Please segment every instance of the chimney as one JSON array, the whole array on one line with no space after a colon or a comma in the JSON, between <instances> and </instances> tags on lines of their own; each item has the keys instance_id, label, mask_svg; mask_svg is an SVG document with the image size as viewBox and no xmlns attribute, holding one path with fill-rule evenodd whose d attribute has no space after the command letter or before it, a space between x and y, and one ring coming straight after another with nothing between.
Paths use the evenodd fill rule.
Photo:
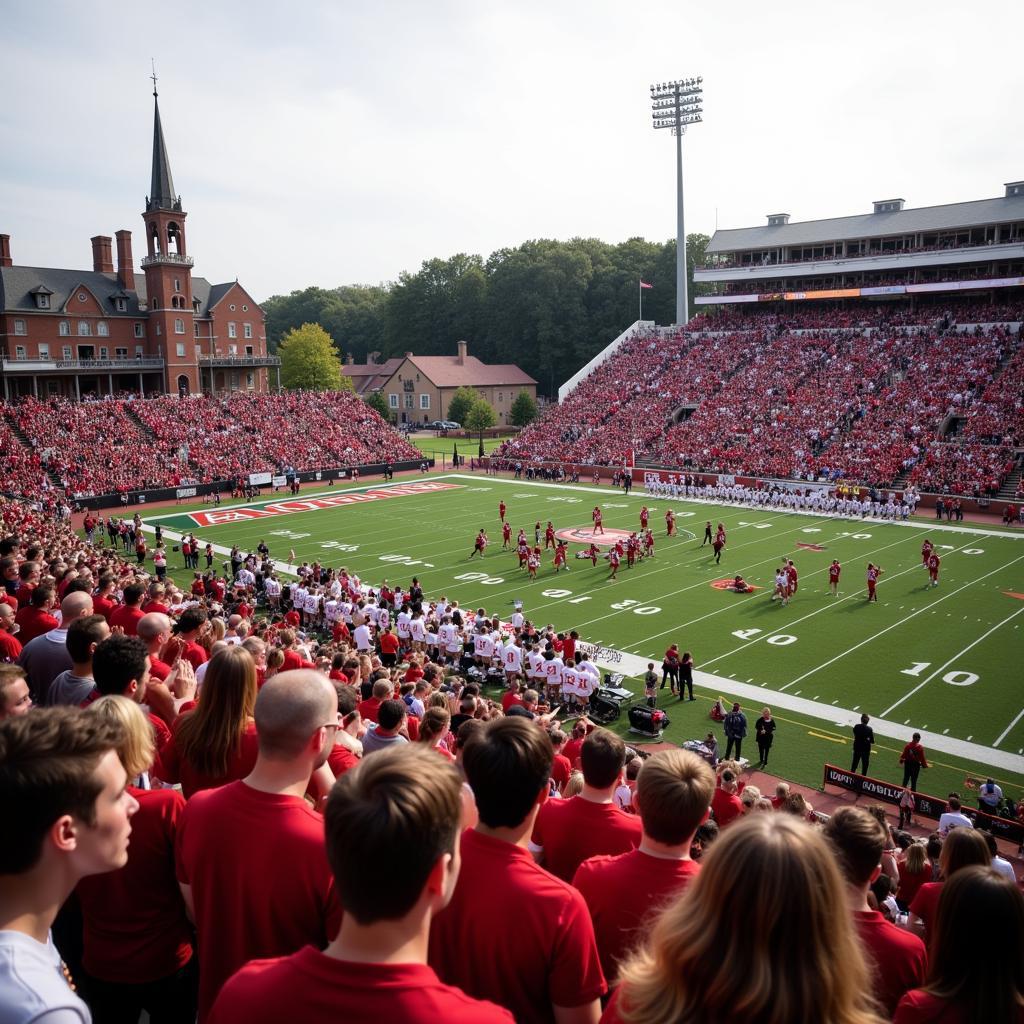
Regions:
<instances>
[{"instance_id":1,"label":"chimney","mask_svg":"<svg viewBox=\"0 0 1024 1024\"><path fill-rule=\"evenodd\" d=\"M464 365L466 361L468 344L464 339L457 342L457 351L458 349L457 361L458 365Z\"/></svg>"},{"instance_id":2,"label":"chimney","mask_svg":"<svg viewBox=\"0 0 1024 1024\"><path fill-rule=\"evenodd\" d=\"M366 359L368 365L376 365L379 357L381 353L378 351L370 351L367 356L367 361Z\"/></svg>"},{"instance_id":3,"label":"chimney","mask_svg":"<svg viewBox=\"0 0 1024 1024\"><path fill-rule=\"evenodd\" d=\"M891 199L873 202L873 214L903 211L905 204L905 199L901 198Z\"/></svg>"},{"instance_id":4,"label":"chimney","mask_svg":"<svg viewBox=\"0 0 1024 1024\"><path fill-rule=\"evenodd\" d=\"M113 273L114 269L112 258L112 239L108 236L95 236L91 238L93 257L93 271L101 273Z\"/></svg>"},{"instance_id":5,"label":"chimney","mask_svg":"<svg viewBox=\"0 0 1024 1024\"><path fill-rule=\"evenodd\" d=\"M122 228L114 234L117 240L118 274L118 282L123 290L130 292L135 290L134 274L131 241L131 231Z\"/></svg>"},{"instance_id":6,"label":"chimney","mask_svg":"<svg viewBox=\"0 0 1024 1024\"><path fill-rule=\"evenodd\" d=\"M344 364L346 366L350 366L355 365L355 361L354 356L351 352L345 355Z\"/></svg>"},{"instance_id":7,"label":"chimney","mask_svg":"<svg viewBox=\"0 0 1024 1024\"><path fill-rule=\"evenodd\" d=\"M0 234L0 267L9 267L13 265L10 249L10 235L6 234Z\"/></svg>"}]
</instances>

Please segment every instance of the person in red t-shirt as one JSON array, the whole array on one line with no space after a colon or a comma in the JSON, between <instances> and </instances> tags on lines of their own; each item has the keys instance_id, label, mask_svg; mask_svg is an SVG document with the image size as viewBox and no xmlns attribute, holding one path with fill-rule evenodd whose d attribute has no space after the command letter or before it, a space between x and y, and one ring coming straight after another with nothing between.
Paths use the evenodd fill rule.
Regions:
<instances>
[{"instance_id":1,"label":"person in red t-shirt","mask_svg":"<svg viewBox=\"0 0 1024 1024\"><path fill-rule=\"evenodd\" d=\"M106 695L91 705L88 713L109 721L120 730L121 742L118 753L130 781L128 791L139 805L133 818L127 865L119 871L82 878L76 889L84 922L82 965L86 976L89 1001L97 1020L137 1018L144 1010L155 1020L192 1020L196 1010L197 962L193 954L191 927L175 874L174 839L185 800L175 789L138 789L133 782L151 769L156 750L149 722L137 704L123 697Z\"/></svg>"},{"instance_id":2,"label":"person in red t-shirt","mask_svg":"<svg viewBox=\"0 0 1024 1024\"><path fill-rule=\"evenodd\" d=\"M701 866L690 858L691 843L698 827L708 818L715 785L714 773L703 759L684 750L666 750L655 753L641 766L634 797L644 829L638 849L616 856L598 856L585 861L577 871L572 882L585 898L593 921L604 974L610 985L615 984L620 960L647 932L649 924L662 908L692 880Z\"/></svg>"},{"instance_id":3,"label":"person in red t-shirt","mask_svg":"<svg viewBox=\"0 0 1024 1024\"><path fill-rule=\"evenodd\" d=\"M362 747L358 738L364 729L361 717L358 711L358 693L354 687L346 682L335 682L334 687L338 700L339 728L335 734L334 745L328 757L328 764L334 777L338 778L346 772L360 763Z\"/></svg>"},{"instance_id":4,"label":"person in red t-shirt","mask_svg":"<svg viewBox=\"0 0 1024 1024\"><path fill-rule=\"evenodd\" d=\"M141 606L146 593L145 588L142 584L133 583L126 586L123 591L123 604L111 611L108 621L112 629L120 627L126 636L137 636L137 623L144 615Z\"/></svg>"},{"instance_id":5,"label":"person in red t-shirt","mask_svg":"<svg viewBox=\"0 0 1024 1024\"><path fill-rule=\"evenodd\" d=\"M23 646L14 634L16 627L16 609L7 603L0 602L0 663L13 663L17 661Z\"/></svg>"},{"instance_id":6,"label":"person in red t-shirt","mask_svg":"<svg viewBox=\"0 0 1024 1024\"><path fill-rule=\"evenodd\" d=\"M116 577L112 574L106 573L100 577L98 590L93 597L94 613L103 615L109 622L111 614L118 605L113 596L116 585Z\"/></svg>"},{"instance_id":7,"label":"person in red t-shirt","mask_svg":"<svg viewBox=\"0 0 1024 1024\"><path fill-rule=\"evenodd\" d=\"M942 897L934 936L930 945L930 967L927 985L907 993L900 1002L893 1019L896 1024L939 1024L969 1024L974 1021L1024 1023L1024 975L1020 966L1024 944L1024 895L1010 879L989 866L979 865L962 869L948 883ZM988 941L977 943L977 936L984 935Z\"/></svg>"},{"instance_id":8,"label":"person in red t-shirt","mask_svg":"<svg viewBox=\"0 0 1024 1024\"><path fill-rule=\"evenodd\" d=\"M582 746L587 736L593 727L585 717L573 723L570 737L565 746L562 753L570 763L572 770L578 770Z\"/></svg>"},{"instance_id":9,"label":"person in red t-shirt","mask_svg":"<svg viewBox=\"0 0 1024 1024\"><path fill-rule=\"evenodd\" d=\"M56 605L56 592L52 586L40 585L31 592L29 602L20 606L15 617L15 621L19 627L19 640L23 646L36 637L59 627L60 623L51 613Z\"/></svg>"},{"instance_id":10,"label":"person in red t-shirt","mask_svg":"<svg viewBox=\"0 0 1024 1024\"><path fill-rule=\"evenodd\" d=\"M846 806L834 811L824 828L824 834L838 854L838 862L846 883L848 911L852 916L872 977L872 992L891 1017L904 993L922 984L926 976L927 956L924 944L920 938L886 920L880 912L871 908L868 902L868 890L882 872L881 862L888 838L885 828L865 808Z\"/></svg>"},{"instance_id":11,"label":"person in red t-shirt","mask_svg":"<svg viewBox=\"0 0 1024 1024\"><path fill-rule=\"evenodd\" d=\"M185 645L182 656L192 664L193 668L197 669L210 658L205 648L198 643L198 638L206 633L208 629L208 618L207 613L204 609L197 607L185 608L176 625L176 635Z\"/></svg>"},{"instance_id":12,"label":"person in red t-shirt","mask_svg":"<svg viewBox=\"0 0 1024 1024\"><path fill-rule=\"evenodd\" d=\"M476 997L493 1000L513 1012L516 1020L528 1024L560 1020L597 1021L600 999L606 989L590 917L581 894L537 865L526 848L538 811L550 803L548 782L552 765L552 746L545 733L525 718L513 717L496 720L473 732L462 751L462 764L480 816L476 827L462 833L462 871L449 906L432 923L429 961L442 979ZM514 927L495 929L495 921L515 922Z\"/></svg>"},{"instance_id":13,"label":"person in red t-shirt","mask_svg":"<svg viewBox=\"0 0 1024 1024\"><path fill-rule=\"evenodd\" d=\"M743 812L743 805L737 793L738 785L734 773L727 768L722 774L719 787L715 790L711 803L712 811L719 828L723 828L731 822L741 816Z\"/></svg>"},{"instance_id":14,"label":"person in red t-shirt","mask_svg":"<svg viewBox=\"0 0 1024 1024\"><path fill-rule=\"evenodd\" d=\"M381 704L394 696L394 688L388 679L378 679L373 685L370 698L361 702L358 709L362 720L377 723L378 715Z\"/></svg>"},{"instance_id":15,"label":"person in red t-shirt","mask_svg":"<svg viewBox=\"0 0 1024 1024\"><path fill-rule=\"evenodd\" d=\"M608 730L600 728L590 733L583 742L580 753L584 778L583 792L568 800L547 802L537 816L530 845L538 862L564 881L570 881L581 863L592 856L625 853L637 847L641 839L642 827L639 817L622 812L613 802L613 793L622 780L626 754L624 741Z\"/></svg>"},{"instance_id":16,"label":"person in red t-shirt","mask_svg":"<svg viewBox=\"0 0 1024 1024\"><path fill-rule=\"evenodd\" d=\"M603 514L600 506L595 506L595 507L592 513L593 527L593 534L595 535L600 532L602 534L605 532L603 526Z\"/></svg>"},{"instance_id":17,"label":"person in red t-shirt","mask_svg":"<svg viewBox=\"0 0 1024 1024\"><path fill-rule=\"evenodd\" d=\"M287 956L310 944L323 949L336 933L340 914L324 844L324 819L303 799L313 771L326 762L338 724L337 695L325 677L310 670L277 673L260 691L254 708L260 752L252 772L244 779L191 797L181 817L176 840L177 877L196 925L200 962L199 1017L205 1020L223 983L249 960L259 957ZM293 1011L259 1019L279 1019L293 1015ZM379 898L382 889L367 894ZM299 992L289 991L291 1001Z\"/></svg>"},{"instance_id":18,"label":"person in red t-shirt","mask_svg":"<svg viewBox=\"0 0 1024 1024\"><path fill-rule=\"evenodd\" d=\"M938 579L941 560L937 553L933 551L929 556L927 562L927 568L929 573L930 583L932 587L938 586Z\"/></svg>"},{"instance_id":19,"label":"person in red t-shirt","mask_svg":"<svg viewBox=\"0 0 1024 1024\"><path fill-rule=\"evenodd\" d=\"M383 666L390 667L397 666L400 643L398 638L388 625L380 634L378 638L378 642L381 653L381 662Z\"/></svg>"},{"instance_id":20,"label":"person in red t-shirt","mask_svg":"<svg viewBox=\"0 0 1024 1024\"><path fill-rule=\"evenodd\" d=\"M459 874L458 850L462 789L458 773L424 746L406 745L378 753L355 772L347 773L332 789L325 813L326 851L344 912L339 934L326 946L315 942L290 955L250 962L224 985L208 1018L210 1024L278 1024L283 1020L372 1022L397 1020L406 1024L512 1024L512 1014L498 1006L471 997L441 980L427 962L431 923L450 900ZM264 898L269 880L279 881L291 861L273 866L258 887ZM282 922L291 923L295 912L284 904Z\"/></svg>"}]
</instances>

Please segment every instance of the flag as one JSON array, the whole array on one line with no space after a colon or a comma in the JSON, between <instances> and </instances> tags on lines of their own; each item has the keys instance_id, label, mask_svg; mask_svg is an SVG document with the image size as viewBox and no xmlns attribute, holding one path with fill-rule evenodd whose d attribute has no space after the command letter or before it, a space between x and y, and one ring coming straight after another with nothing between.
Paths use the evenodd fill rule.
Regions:
<instances>
[{"instance_id":1,"label":"flag","mask_svg":"<svg viewBox=\"0 0 1024 1024\"><path fill-rule=\"evenodd\" d=\"M652 289L653 285L644 281L641 279L639 283L641 289Z\"/></svg>"}]
</instances>

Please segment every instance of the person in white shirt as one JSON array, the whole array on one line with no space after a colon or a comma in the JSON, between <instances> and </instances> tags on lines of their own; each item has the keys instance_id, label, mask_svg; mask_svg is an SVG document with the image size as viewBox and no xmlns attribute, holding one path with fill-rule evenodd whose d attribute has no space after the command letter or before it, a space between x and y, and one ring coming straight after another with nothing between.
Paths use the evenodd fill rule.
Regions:
<instances>
[{"instance_id":1,"label":"person in white shirt","mask_svg":"<svg viewBox=\"0 0 1024 1024\"><path fill-rule=\"evenodd\" d=\"M522 652L515 644L511 636L506 639L501 652L502 660L506 675L506 679L509 684L514 680L518 681L522 673Z\"/></svg>"},{"instance_id":2,"label":"person in white shirt","mask_svg":"<svg viewBox=\"0 0 1024 1024\"><path fill-rule=\"evenodd\" d=\"M581 680L580 675L572 664L565 664L562 668L560 677L562 702L568 706L574 705L580 695L579 691Z\"/></svg>"},{"instance_id":3,"label":"person in white shirt","mask_svg":"<svg viewBox=\"0 0 1024 1024\"><path fill-rule=\"evenodd\" d=\"M276 576L272 575L264 582L264 590L268 600L268 604L271 609L276 610L280 609L281 584Z\"/></svg>"},{"instance_id":4,"label":"person in white shirt","mask_svg":"<svg viewBox=\"0 0 1024 1024\"><path fill-rule=\"evenodd\" d=\"M423 651L426 646L426 639L427 633L422 612L411 620L410 627L410 635L413 648L418 651Z\"/></svg>"},{"instance_id":5,"label":"person in white shirt","mask_svg":"<svg viewBox=\"0 0 1024 1024\"><path fill-rule=\"evenodd\" d=\"M411 617L408 605L404 605L402 609L398 614L396 618L396 632L403 646L408 644L410 637L410 629Z\"/></svg>"},{"instance_id":6,"label":"person in white shirt","mask_svg":"<svg viewBox=\"0 0 1024 1024\"><path fill-rule=\"evenodd\" d=\"M974 828L973 821L962 813L960 800L956 797L950 797L947 803L947 811L940 816L938 830L943 837L947 836L952 829L957 827Z\"/></svg>"},{"instance_id":7,"label":"person in white shirt","mask_svg":"<svg viewBox=\"0 0 1024 1024\"><path fill-rule=\"evenodd\" d=\"M355 628L354 636L354 640L357 650L361 654L369 654L373 648L373 644L369 625L365 621Z\"/></svg>"},{"instance_id":8,"label":"person in white shirt","mask_svg":"<svg viewBox=\"0 0 1024 1024\"><path fill-rule=\"evenodd\" d=\"M549 704L555 704L561 696L562 690L562 673L564 666L563 659L552 651L552 656L548 657L549 652L545 652L542 668L544 675L547 700Z\"/></svg>"}]
</instances>

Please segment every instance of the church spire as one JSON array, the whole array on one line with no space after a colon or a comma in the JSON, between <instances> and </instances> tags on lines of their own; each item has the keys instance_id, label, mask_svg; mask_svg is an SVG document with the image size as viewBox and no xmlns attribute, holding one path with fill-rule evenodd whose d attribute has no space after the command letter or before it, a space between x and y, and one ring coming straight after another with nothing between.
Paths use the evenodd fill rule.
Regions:
<instances>
[{"instance_id":1,"label":"church spire","mask_svg":"<svg viewBox=\"0 0 1024 1024\"><path fill-rule=\"evenodd\" d=\"M156 86L157 79L154 71L152 76L154 103L154 124L151 187L146 206L146 210L181 210L180 198L175 193L166 145L163 134L158 102L158 94Z\"/></svg>"}]
</instances>

